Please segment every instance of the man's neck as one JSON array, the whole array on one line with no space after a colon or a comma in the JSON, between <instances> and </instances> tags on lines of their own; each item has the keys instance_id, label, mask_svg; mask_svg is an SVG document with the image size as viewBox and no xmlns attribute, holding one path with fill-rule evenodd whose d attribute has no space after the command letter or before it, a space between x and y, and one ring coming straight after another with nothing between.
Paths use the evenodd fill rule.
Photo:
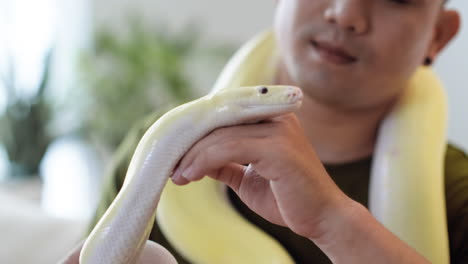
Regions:
<instances>
[{"instance_id":1,"label":"man's neck","mask_svg":"<svg viewBox=\"0 0 468 264\"><path fill-rule=\"evenodd\" d=\"M303 126L305 134L322 162L329 164L338 164L358 160L372 155L377 135L380 122L388 112L390 105L383 105L373 109L357 110L342 109L333 105L322 103L314 99L305 92L302 106L296 113ZM286 76L279 74L276 83L296 85ZM306 91L305 87L301 87Z\"/></svg>"},{"instance_id":2,"label":"man's neck","mask_svg":"<svg viewBox=\"0 0 468 264\"><path fill-rule=\"evenodd\" d=\"M385 113L384 108L380 111L370 111L352 112L334 108L330 106L321 104L305 94L302 107L296 113L302 124L306 135L322 162L329 164L343 163L358 160L372 155L377 135L379 124Z\"/></svg>"}]
</instances>

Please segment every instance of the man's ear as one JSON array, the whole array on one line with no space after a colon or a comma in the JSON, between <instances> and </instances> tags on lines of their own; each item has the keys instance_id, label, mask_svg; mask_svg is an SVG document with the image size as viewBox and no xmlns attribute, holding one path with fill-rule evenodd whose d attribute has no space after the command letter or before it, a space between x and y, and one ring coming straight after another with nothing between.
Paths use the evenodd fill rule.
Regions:
<instances>
[{"instance_id":1,"label":"man's ear","mask_svg":"<svg viewBox=\"0 0 468 264\"><path fill-rule=\"evenodd\" d=\"M461 19L459 13L454 10L442 10L437 22L432 42L428 51L428 57L434 58L438 54L442 51L451 40L455 37L458 32L460 28Z\"/></svg>"}]
</instances>

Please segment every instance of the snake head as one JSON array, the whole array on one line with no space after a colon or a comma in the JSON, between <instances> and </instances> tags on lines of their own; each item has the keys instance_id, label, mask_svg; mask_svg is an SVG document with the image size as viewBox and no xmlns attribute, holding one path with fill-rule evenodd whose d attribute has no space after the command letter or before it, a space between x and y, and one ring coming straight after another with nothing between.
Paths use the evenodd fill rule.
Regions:
<instances>
[{"instance_id":1,"label":"snake head","mask_svg":"<svg viewBox=\"0 0 468 264\"><path fill-rule=\"evenodd\" d=\"M229 89L219 91L212 95L212 99L216 106L217 111L221 113L225 112L229 112L230 116L237 115L237 118L252 120L252 119L259 120L291 112L299 108L302 102L303 95L301 89L295 86L273 85L262 85L260 86L241 87L237 88Z\"/></svg>"}]
</instances>

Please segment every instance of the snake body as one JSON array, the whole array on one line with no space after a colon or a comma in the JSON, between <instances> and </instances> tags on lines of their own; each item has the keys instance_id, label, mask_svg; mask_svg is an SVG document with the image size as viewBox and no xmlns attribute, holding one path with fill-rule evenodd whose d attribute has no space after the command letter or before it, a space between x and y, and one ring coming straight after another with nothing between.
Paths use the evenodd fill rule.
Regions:
<instances>
[{"instance_id":1,"label":"snake body","mask_svg":"<svg viewBox=\"0 0 468 264\"><path fill-rule=\"evenodd\" d=\"M199 99L175 108L164 115L149 128L139 143L131 161L122 189L109 208L88 237L81 252L80 263L86 264L111 263L115 264L124 263L133 263L137 257L147 239L154 222L157 205L162 191L176 164L183 155L195 142L215 128L258 121L293 111L299 107L302 99L302 93L299 88L291 86L257 86L217 91Z\"/></svg>"},{"instance_id":2,"label":"snake body","mask_svg":"<svg viewBox=\"0 0 468 264\"><path fill-rule=\"evenodd\" d=\"M449 249L444 190L444 160L446 148L447 112L447 99L440 80L428 69L422 68L415 73L394 109L388 114L380 126L378 140L375 148L371 172L371 178L369 194L369 208L374 216L401 239L413 247L433 263L442 264L449 264Z\"/></svg>"}]
</instances>

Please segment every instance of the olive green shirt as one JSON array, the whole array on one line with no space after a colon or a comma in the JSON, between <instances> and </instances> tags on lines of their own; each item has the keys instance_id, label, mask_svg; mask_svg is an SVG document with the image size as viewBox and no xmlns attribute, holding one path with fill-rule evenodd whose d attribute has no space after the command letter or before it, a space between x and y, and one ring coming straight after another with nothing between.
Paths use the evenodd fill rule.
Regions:
<instances>
[{"instance_id":1,"label":"olive green shirt","mask_svg":"<svg viewBox=\"0 0 468 264\"><path fill-rule=\"evenodd\" d=\"M448 227L450 246L451 263L458 264L468 264L468 158L466 154L449 143L445 158L445 185ZM249 209L237 196L232 190L228 189L230 199L236 209L249 221L253 223L278 240L294 259L298 263L332 263L316 245L308 239L294 233L290 229L273 224L265 220ZM103 214L114 198L122 185L128 165L138 142L146 130L160 115L156 114L138 124L132 130L117 151L106 178L105 187L102 198L90 227L94 226L97 221ZM336 183L348 196L364 205L368 206L368 190L372 157L338 165L324 165L327 171ZM176 258L180 264L190 263L179 254L173 248L155 224L150 236L151 240L155 241L167 248Z\"/></svg>"}]
</instances>

